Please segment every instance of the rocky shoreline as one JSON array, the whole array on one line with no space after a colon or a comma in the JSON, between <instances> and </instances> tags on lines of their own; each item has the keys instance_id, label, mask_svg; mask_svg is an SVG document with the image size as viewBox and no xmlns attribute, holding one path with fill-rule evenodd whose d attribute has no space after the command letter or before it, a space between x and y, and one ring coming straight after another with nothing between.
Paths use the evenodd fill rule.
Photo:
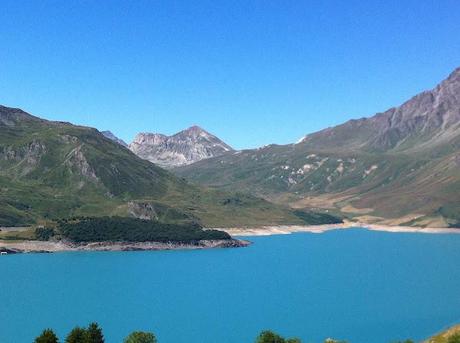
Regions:
<instances>
[{"instance_id":1,"label":"rocky shoreline","mask_svg":"<svg viewBox=\"0 0 460 343\"><path fill-rule=\"evenodd\" d=\"M182 250L203 249L230 248L245 247L251 244L249 241L236 239L230 239L226 240L202 240L190 243L166 242L103 242L77 243L58 241L57 242L47 241L0 242L0 251L7 254L26 253L48 253L72 251L145 251L168 250Z\"/></svg>"}]
</instances>

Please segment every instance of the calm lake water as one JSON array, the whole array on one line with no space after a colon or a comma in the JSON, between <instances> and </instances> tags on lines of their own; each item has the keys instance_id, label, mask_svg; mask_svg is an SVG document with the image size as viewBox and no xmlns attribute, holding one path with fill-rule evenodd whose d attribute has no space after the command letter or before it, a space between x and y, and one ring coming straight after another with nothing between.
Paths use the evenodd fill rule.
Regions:
<instances>
[{"instance_id":1,"label":"calm lake water","mask_svg":"<svg viewBox=\"0 0 460 343\"><path fill-rule=\"evenodd\" d=\"M161 343L251 343L262 329L271 328L286 336L299 336L305 343L320 342L328 337L347 339L351 343L381 343L409 337L421 339L460 320L460 234L403 234L376 232L357 229L320 234L302 233L290 235L249 238L255 243L250 248L191 251L130 252L96 252L14 255L0 257L0 343L30 342L44 328L52 326L61 338L74 326L96 321L103 327L107 342L120 342L132 330L153 330Z\"/></svg>"}]
</instances>

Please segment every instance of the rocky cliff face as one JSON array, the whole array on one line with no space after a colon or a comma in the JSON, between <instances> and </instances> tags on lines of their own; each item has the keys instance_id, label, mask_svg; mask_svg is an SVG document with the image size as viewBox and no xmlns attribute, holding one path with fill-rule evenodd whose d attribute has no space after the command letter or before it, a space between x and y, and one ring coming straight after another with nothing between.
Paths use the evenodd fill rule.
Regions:
<instances>
[{"instance_id":1,"label":"rocky cliff face","mask_svg":"<svg viewBox=\"0 0 460 343\"><path fill-rule=\"evenodd\" d=\"M170 168L178 166L187 165L201 160L220 155L228 151L234 150L228 145L215 136L197 126L193 126L172 136L167 136L162 134L146 133L139 133L135 138L133 142L129 145L129 149L142 158L166 168Z\"/></svg>"}]
</instances>

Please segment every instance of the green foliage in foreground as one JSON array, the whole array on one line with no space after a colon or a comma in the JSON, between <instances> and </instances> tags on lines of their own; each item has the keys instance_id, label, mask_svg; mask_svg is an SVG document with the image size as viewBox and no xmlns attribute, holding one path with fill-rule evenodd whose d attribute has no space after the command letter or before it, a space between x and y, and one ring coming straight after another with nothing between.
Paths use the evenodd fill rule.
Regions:
<instances>
[{"instance_id":1,"label":"green foliage in foreground","mask_svg":"<svg viewBox=\"0 0 460 343\"><path fill-rule=\"evenodd\" d=\"M103 343L105 342L102 330L97 323L90 323L87 328L76 327L69 332L65 339L64 343ZM124 339L123 343L157 343L156 337L153 333L136 331ZM53 331L52 329L45 329L41 334L41 335L35 338L34 343L59 343L59 339Z\"/></svg>"},{"instance_id":2,"label":"green foliage in foreground","mask_svg":"<svg viewBox=\"0 0 460 343\"><path fill-rule=\"evenodd\" d=\"M224 232L215 230L203 230L201 226L195 223L185 224L176 224L162 223L157 221L120 217L96 217L90 218L86 217L73 221L60 221L58 226L62 236L74 242L93 242L114 241L137 242L155 241L158 242L178 242L187 243L202 240L212 240L231 239L230 235Z\"/></svg>"},{"instance_id":3,"label":"green foliage in foreground","mask_svg":"<svg viewBox=\"0 0 460 343\"><path fill-rule=\"evenodd\" d=\"M85 329L80 327L75 327L68 335L65 340L65 343L86 343L88 340L87 334Z\"/></svg>"},{"instance_id":4,"label":"green foliage in foreground","mask_svg":"<svg viewBox=\"0 0 460 343\"><path fill-rule=\"evenodd\" d=\"M256 338L256 343L301 343L300 339L296 338L294 338L286 339L275 333L271 331L264 331Z\"/></svg>"},{"instance_id":5,"label":"green foliage in foreground","mask_svg":"<svg viewBox=\"0 0 460 343\"><path fill-rule=\"evenodd\" d=\"M91 323L87 328L75 327L67 336L64 343L104 343L104 337L101 329L97 323ZM266 330L261 332L254 342L257 343L302 343L299 338L285 338L272 331ZM140 331L134 331L123 340L123 343L158 343L156 337L153 333ZM59 343L59 341L52 329L45 329L40 336L35 339L34 343ZM450 336L446 342L447 343L460 343L460 333L457 333ZM324 340L324 343L347 343L346 341L330 339L331 338ZM414 341L408 339L403 341L395 342L393 343L414 343Z\"/></svg>"},{"instance_id":6,"label":"green foliage in foreground","mask_svg":"<svg viewBox=\"0 0 460 343\"><path fill-rule=\"evenodd\" d=\"M34 343L58 343L59 340L53 331L54 330L49 329L45 329L40 336L39 336L35 338Z\"/></svg>"},{"instance_id":7,"label":"green foliage in foreground","mask_svg":"<svg viewBox=\"0 0 460 343\"><path fill-rule=\"evenodd\" d=\"M123 343L157 343L157 340L154 334L147 332L136 331L132 333L128 336L128 337L124 339Z\"/></svg>"},{"instance_id":8,"label":"green foliage in foreground","mask_svg":"<svg viewBox=\"0 0 460 343\"><path fill-rule=\"evenodd\" d=\"M70 332L66 338L65 343L104 343L104 339L103 335L102 330L97 323L92 323L86 328L76 327Z\"/></svg>"}]
</instances>

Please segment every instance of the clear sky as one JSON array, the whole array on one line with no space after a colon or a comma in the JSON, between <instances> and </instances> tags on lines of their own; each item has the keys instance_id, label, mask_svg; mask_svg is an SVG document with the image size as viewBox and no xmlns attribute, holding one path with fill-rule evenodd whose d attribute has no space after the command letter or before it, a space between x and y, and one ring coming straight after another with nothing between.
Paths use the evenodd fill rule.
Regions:
<instances>
[{"instance_id":1,"label":"clear sky","mask_svg":"<svg viewBox=\"0 0 460 343\"><path fill-rule=\"evenodd\" d=\"M52 120L62 120L109 130L129 142L137 132L158 132L171 134L194 124L202 126L236 148L255 147L271 143L289 143L308 133L354 118L370 115L399 104L422 90L432 87L460 64L460 0L412 1L407 0L361 1L268 1L218 1L172 1L92 1L2 0L0 7L0 104L21 108L33 114Z\"/></svg>"}]
</instances>

